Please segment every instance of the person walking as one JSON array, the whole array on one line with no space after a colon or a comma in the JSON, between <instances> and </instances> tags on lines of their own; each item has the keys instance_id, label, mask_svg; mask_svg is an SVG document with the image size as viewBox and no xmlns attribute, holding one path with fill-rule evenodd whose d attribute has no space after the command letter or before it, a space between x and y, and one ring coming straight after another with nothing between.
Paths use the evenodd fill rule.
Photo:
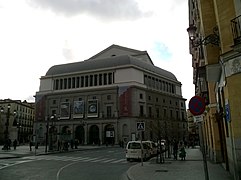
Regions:
<instances>
[{"instance_id":1,"label":"person walking","mask_svg":"<svg viewBox=\"0 0 241 180\"><path fill-rule=\"evenodd\" d=\"M184 142L183 144L181 141L180 146L180 150L179 157L182 159L180 160L185 160L186 154Z\"/></svg>"},{"instance_id":2,"label":"person walking","mask_svg":"<svg viewBox=\"0 0 241 180\"><path fill-rule=\"evenodd\" d=\"M177 160L178 148L178 141L174 140L173 149L174 160Z\"/></svg>"},{"instance_id":3,"label":"person walking","mask_svg":"<svg viewBox=\"0 0 241 180\"><path fill-rule=\"evenodd\" d=\"M16 138L13 142L14 151L15 149L16 151L17 142Z\"/></svg>"},{"instance_id":4,"label":"person walking","mask_svg":"<svg viewBox=\"0 0 241 180\"><path fill-rule=\"evenodd\" d=\"M29 143L30 151L32 151L32 142L30 140Z\"/></svg>"}]
</instances>

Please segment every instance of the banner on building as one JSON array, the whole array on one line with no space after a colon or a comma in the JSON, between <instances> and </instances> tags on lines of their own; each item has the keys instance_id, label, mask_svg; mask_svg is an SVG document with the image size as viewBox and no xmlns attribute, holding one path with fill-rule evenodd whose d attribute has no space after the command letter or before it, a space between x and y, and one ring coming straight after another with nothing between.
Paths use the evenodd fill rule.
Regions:
<instances>
[{"instance_id":1,"label":"banner on building","mask_svg":"<svg viewBox=\"0 0 241 180\"><path fill-rule=\"evenodd\" d=\"M131 113L132 109L131 107L132 93L131 88L128 86L123 86L125 87L120 87L119 90L119 94L120 110L120 116L130 116L133 114Z\"/></svg>"},{"instance_id":2,"label":"banner on building","mask_svg":"<svg viewBox=\"0 0 241 180\"><path fill-rule=\"evenodd\" d=\"M84 101L74 101L73 110L73 118L83 118L84 116Z\"/></svg>"},{"instance_id":3,"label":"banner on building","mask_svg":"<svg viewBox=\"0 0 241 180\"><path fill-rule=\"evenodd\" d=\"M88 103L87 108L88 108L87 112L88 112L87 116L90 117L98 117L98 100L96 99L92 99L94 100L88 100Z\"/></svg>"},{"instance_id":4,"label":"banner on building","mask_svg":"<svg viewBox=\"0 0 241 180\"><path fill-rule=\"evenodd\" d=\"M62 102L60 106L60 119L69 119L70 117L70 103L68 102Z\"/></svg>"}]
</instances>

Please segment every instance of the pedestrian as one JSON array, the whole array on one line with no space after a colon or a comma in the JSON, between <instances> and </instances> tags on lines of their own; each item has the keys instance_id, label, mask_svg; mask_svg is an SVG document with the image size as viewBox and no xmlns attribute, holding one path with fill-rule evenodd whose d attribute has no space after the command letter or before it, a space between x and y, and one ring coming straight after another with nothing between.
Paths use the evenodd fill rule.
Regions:
<instances>
[{"instance_id":1,"label":"pedestrian","mask_svg":"<svg viewBox=\"0 0 241 180\"><path fill-rule=\"evenodd\" d=\"M174 160L177 160L178 146L178 141L174 140L173 149Z\"/></svg>"},{"instance_id":2,"label":"pedestrian","mask_svg":"<svg viewBox=\"0 0 241 180\"><path fill-rule=\"evenodd\" d=\"M15 149L16 151L17 142L16 138L13 142L14 151Z\"/></svg>"},{"instance_id":3,"label":"pedestrian","mask_svg":"<svg viewBox=\"0 0 241 180\"><path fill-rule=\"evenodd\" d=\"M30 140L29 143L30 151L32 151L32 142Z\"/></svg>"},{"instance_id":4,"label":"pedestrian","mask_svg":"<svg viewBox=\"0 0 241 180\"><path fill-rule=\"evenodd\" d=\"M184 142L183 144L181 141L180 146L180 150L179 157L182 159L180 160L185 160L186 154Z\"/></svg>"},{"instance_id":5,"label":"pedestrian","mask_svg":"<svg viewBox=\"0 0 241 180\"><path fill-rule=\"evenodd\" d=\"M11 150L11 146L12 142L11 139L8 139L7 144L7 150Z\"/></svg>"}]
</instances>

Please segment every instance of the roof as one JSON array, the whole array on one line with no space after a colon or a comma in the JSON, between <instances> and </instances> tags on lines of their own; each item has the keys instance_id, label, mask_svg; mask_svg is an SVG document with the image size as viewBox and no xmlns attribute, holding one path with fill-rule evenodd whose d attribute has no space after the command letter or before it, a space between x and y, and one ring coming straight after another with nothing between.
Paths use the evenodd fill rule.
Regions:
<instances>
[{"instance_id":1,"label":"roof","mask_svg":"<svg viewBox=\"0 0 241 180\"><path fill-rule=\"evenodd\" d=\"M170 72L143 61L135 57L127 55L123 55L121 56L117 56L105 58L97 60L90 59L88 60L78 62L59 65L52 66L47 72L45 76L63 75L64 74L75 73L83 71L88 71L101 69L108 68L115 68L126 65L133 65L149 71L151 71L169 79L176 81L177 81L176 77Z\"/></svg>"},{"instance_id":2,"label":"roof","mask_svg":"<svg viewBox=\"0 0 241 180\"><path fill-rule=\"evenodd\" d=\"M147 52L148 51L142 51L134 49L128 48L126 47L113 44L113 45L110 46L93 56L88 59L95 59L107 57L106 55L111 52L112 53L114 53L110 56L128 55L134 56L135 57L139 57L143 55L146 55L148 58L148 60L152 65L153 63ZM116 52L115 49L117 50L121 50L118 52Z\"/></svg>"}]
</instances>

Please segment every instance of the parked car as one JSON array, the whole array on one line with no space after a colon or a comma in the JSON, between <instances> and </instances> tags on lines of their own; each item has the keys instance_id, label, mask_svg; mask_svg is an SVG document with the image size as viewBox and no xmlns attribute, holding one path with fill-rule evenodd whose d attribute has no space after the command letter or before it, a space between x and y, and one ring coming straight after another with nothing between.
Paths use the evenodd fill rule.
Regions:
<instances>
[{"instance_id":1,"label":"parked car","mask_svg":"<svg viewBox=\"0 0 241 180\"><path fill-rule=\"evenodd\" d=\"M147 144L150 148L150 153L152 157L157 155L158 148L156 144L152 141L143 141L143 143L147 143Z\"/></svg>"},{"instance_id":2,"label":"parked car","mask_svg":"<svg viewBox=\"0 0 241 180\"><path fill-rule=\"evenodd\" d=\"M141 149L143 149L143 153L142 157L144 161L151 157L151 153L150 148L147 143L143 143L140 141L130 141L127 143L126 150L126 157L127 161L130 161L130 159L134 159L139 160L141 159Z\"/></svg>"}]
</instances>

